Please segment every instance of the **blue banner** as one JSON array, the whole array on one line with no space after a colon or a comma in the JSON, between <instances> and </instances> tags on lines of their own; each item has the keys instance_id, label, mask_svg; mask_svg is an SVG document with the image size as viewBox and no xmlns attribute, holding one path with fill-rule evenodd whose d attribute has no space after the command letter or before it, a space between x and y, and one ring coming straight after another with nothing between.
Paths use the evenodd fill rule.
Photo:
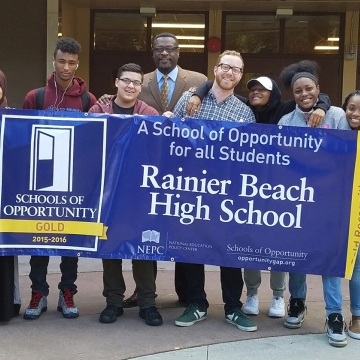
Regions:
<instances>
[{"instance_id":1,"label":"blue banner","mask_svg":"<svg viewBox=\"0 0 360 360\"><path fill-rule=\"evenodd\" d=\"M117 116L17 110L3 110L1 114L1 145L0 254L55 255L162 260L340 276L345 276L346 265L354 255L348 253L358 239L349 232L353 198L354 177L357 149L357 132L189 119L167 119L163 117Z\"/></svg>"}]
</instances>

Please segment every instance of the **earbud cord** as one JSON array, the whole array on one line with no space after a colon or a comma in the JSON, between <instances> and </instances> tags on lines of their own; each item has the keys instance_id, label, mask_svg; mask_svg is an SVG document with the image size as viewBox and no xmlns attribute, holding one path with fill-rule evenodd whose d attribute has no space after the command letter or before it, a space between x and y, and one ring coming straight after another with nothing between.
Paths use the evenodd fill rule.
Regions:
<instances>
[{"instance_id":1,"label":"earbud cord","mask_svg":"<svg viewBox=\"0 0 360 360\"><path fill-rule=\"evenodd\" d=\"M56 74L54 70L54 80L56 92L56 97L54 105L54 108L59 111L59 107L62 102L63 102L65 94L68 89L72 83L73 79L74 79L75 74L73 74L72 78L68 85L64 91L60 102L59 102L56 107L56 104L58 100L58 91L56 79Z\"/></svg>"}]
</instances>

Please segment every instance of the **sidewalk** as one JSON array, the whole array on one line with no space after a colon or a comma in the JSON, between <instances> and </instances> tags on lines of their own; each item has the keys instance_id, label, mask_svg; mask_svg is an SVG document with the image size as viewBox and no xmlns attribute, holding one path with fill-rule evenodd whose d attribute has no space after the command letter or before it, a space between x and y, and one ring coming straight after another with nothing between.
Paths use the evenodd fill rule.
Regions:
<instances>
[{"instance_id":1,"label":"sidewalk","mask_svg":"<svg viewBox=\"0 0 360 360\"><path fill-rule=\"evenodd\" d=\"M21 316L12 320L6 325L0 325L0 359L34 359L41 360L70 358L75 359L134 359L143 360L192 359L196 360L275 359L279 360L291 357L298 359L325 359L329 360L352 355L355 360L360 352L360 341L354 340L348 337L348 345L344 348L335 348L330 346L324 329L325 319L321 276L308 276L308 312L302 327L296 330L286 329L283 325L283 319L272 319L267 316L268 306L272 296L269 286L269 274L265 272L263 276L263 283L259 290L260 306L260 314L252 318L258 326L258 331L249 333L240 330L224 321L223 305L221 296L218 267L209 266L206 270L206 289L210 306L207 320L186 328L176 327L173 320L182 313L183 308L178 305L173 285L174 267L172 263L158 262L157 303L165 323L159 327L149 327L138 316L138 308L125 309L125 314L112 324L101 324L98 320L99 314L105 306L105 301L102 295L102 265L99 259L79 259L78 293L75 298L80 314L79 319L65 319L56 310L58 294L57 285L59 278L59 257L50 260L48 280L50 287L50 293L48 299L48 311L37 320L27 322ZM21 315L30 300L30 287L28 257L19 257L20 265L20 285L23 303ZM134 288L130 261L124 261L124 275L128 290L125 295L131 295ZM344 279L343 286L344 304L343 308L346 321L350 320L348 288L348 282ZM288 291L284 300L288 301ZM247 296L244 292L242 300Z\"/></svg>"}]
</instances>

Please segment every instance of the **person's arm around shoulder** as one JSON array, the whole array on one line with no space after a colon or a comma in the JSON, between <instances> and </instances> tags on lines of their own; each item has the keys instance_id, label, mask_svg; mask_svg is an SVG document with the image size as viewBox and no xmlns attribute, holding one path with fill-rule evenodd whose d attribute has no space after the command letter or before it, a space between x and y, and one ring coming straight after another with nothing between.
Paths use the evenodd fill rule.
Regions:
<instances>
[{"instance_id":1,"label":"person's arm around shoulder","mask_svg":"<svg viewBox=\"0 0 360 360\"><path fill-rule=\"evenodd\" d=\"M321 93L319 93L318 100L314 107L314 111L311 115L308 122L308 125L312 127L316 127L320 125L325 116L327 111L331 108L331 103L330 99L327 94Z\"/></svg>"},{"instance_id":2,"label":"person's arm around shoulder","mask_svg":"<svg viewBox=\"0 0 360 360\"><path fill-rule=\"evenodd\" d=\"M202 102L204 98L208 93L212 87L214 82L213 80L209 80L200 85L198 87L194 93L193 96L195 95L199 97Z\"/></svg>"},{"instance_id":3,"label":"person's arm around shoulder","mask_svg":"<svg viewBox=\"0 0 360 360\"><path fill-rule=\"evenodd\" d=\"M99 102L102 105L106 105L110 104L111 100L114 95L105 94L100 97L100 98L95 101Z\"/></svg>"},{"instance_id":4,"label":"person's arm around shoulder","mask_svg":"<svg viewBox=\"0 0 360 360\"><path fill-rule=\"evenodd\" d=\"M318 98L318 100L314 107L314 109L318 109L318 108L322 109L326 112L330 109L331 105L331 101L328 95L324 93L319 93Z\"/></svg>"},{"instance_id":5,"label":"person's arm around shoulder","mask_svg":"<svg viewBox=\"0 0 360 360\"><path fill-rule=\"evenodd\" d=\"M196 90L192 95L186 105L186 110L187 114L191 117L196 113L200 111L201 104L204 98L208 93L212 87L214 81L210 80L209 80L199 86Z\"/></svg>"}]
</instances>

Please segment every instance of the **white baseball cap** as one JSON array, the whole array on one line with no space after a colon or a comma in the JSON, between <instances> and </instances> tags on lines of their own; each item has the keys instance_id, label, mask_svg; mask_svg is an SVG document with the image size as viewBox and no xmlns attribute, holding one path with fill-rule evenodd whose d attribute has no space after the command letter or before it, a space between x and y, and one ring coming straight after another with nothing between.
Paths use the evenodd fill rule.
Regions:
<instances>
[{"instance_id":1,"label":"white baseball cap","mask_svg":"<svg viewBox=\"0 0 360 360\"><path fill-rule=\"evenodd\" d=\"M250 91L250 89L256 82L261 84L264 88L272 92L273 86L271 79L267 77L263 76L262 76L255 79L252 79L248 81L246 86Z\"/></svg>"}]
</instances>

